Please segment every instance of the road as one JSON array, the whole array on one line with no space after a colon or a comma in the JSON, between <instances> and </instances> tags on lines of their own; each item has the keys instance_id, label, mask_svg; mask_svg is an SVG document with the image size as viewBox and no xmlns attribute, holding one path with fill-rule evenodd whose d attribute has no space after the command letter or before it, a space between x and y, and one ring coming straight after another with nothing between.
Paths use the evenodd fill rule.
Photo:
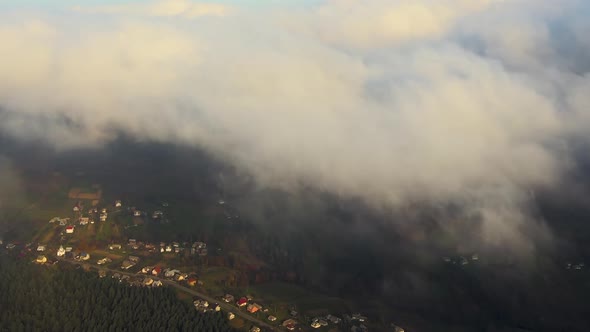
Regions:
<instances>
[{"instance_id":1,"label":"road","mask_svg":"<svg viewBox=\"0 0 590 332\"><path fill-rule=\"evenodd\" d=\"M222 309L228 312L233 312L235 315L253 323L258 327L268 329L272 331L281 331L278 327L270 325L270 324L250 315L236 307L228 303L220 302L219 300L190 288L181 285L173 281L153 276L149 276L155 280L159 280L164 284L195 296L212 303L218 303ZM122 275L135 276L142 276L142 274L122 271L94 265L89 263L76 261L63 258L56 258L57 260L73 264L80 264L90 266L99 270L107 271L113 273L117 273Z\"/></svg>"}]
</instances>

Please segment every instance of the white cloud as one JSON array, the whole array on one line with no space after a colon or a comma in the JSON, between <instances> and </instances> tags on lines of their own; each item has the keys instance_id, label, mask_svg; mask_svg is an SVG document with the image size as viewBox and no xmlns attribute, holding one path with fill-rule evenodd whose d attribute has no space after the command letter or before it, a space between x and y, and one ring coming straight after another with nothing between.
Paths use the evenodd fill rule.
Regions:
<instances>
[{"instance_id":1,"label":"white cloud","mask_svg":"<svg viewBox=\"0 0 590 332\"><path fill-rule=\"evenodd\" d=\"M72 9L76 11L91 13L121 14L128 15L150 16L159 17L171 17L194 18L205 16L225 16L231 13L232 9L230 6L216 3L211 3L195 2L188 0L161 0L156 2L145 4L126 4L99 6L94 7L82 6L76 6Z\"/></svg>"},{"instance_id":2,"label":"white cloud","mask_svg":"<svg viewBox=\"0 0 590 332\"><path fill-rule=\"evenodd\" d=\"M551 21L566 19L572 10L527 12L533 1L447 1L375 1L370 3L332 0L321 7L294 13L276 12L278 19L251 12L213 21L153 19L161 14L190 18L197 8L187 2L122 7L109 11L112 23L105 27L90 13L84 22L61 16L59 21L34 17L0 23L0 55L0 100L6 109L0 128L20 137L40 136L59 146L99 144L110 139L115 128L144 139L187 143L202 147L251 174L261 185L291 189L303 184L350 197L359 197L375 207L399 207L414 201L463 203L470 216L477 212L483 220L482 233L488 242L526 243L521 227L532 223L524 209L529 189L555 183L568 166L567 139L584 131L578 120L588 118L587 80L561 58L564 49L578 49L578 40L557 48ZM505 19L508 11L519 19ZM486 22L485 27L476 27L474 22ZM577 27L565 25L576 33Z\"/></svg>"}]
</instances>

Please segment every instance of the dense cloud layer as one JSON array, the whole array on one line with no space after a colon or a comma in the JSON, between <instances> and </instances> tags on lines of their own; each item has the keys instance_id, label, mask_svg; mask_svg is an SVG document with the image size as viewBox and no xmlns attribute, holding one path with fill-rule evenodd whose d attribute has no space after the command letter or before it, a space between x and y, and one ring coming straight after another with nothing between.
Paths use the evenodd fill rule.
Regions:
<instances>
[{"instance_id":1,"label":"dense cloud layer","mask_svg":"<svg viewBox=\"0 0 590 332\"><path fill-rule=\"evenodd\" d=\"M0 104L0 129L20 138L42 138L62 148L103 144L122 131L141 139L190 144L203 148L254 177L259 185L291 190L306 185L348 197L358 197L377 208L395 208L414 201L434 204L458 203L465 207L464 218L481 219L483 238L490 243L508 242L531 249L521 227L532 223L526 209L533 189L554 184L572 167L569 147L573 139L586 139L590 100L588 24L583 18L589 7L581 1L470 0L377 0L373 1L331 0L317 6L286 11L276 8L254 12L243 9L166 0L155 4L98 8L80 8L51 16L28 13L6 13L0 22Z\"/></svg>"}]
</instances>

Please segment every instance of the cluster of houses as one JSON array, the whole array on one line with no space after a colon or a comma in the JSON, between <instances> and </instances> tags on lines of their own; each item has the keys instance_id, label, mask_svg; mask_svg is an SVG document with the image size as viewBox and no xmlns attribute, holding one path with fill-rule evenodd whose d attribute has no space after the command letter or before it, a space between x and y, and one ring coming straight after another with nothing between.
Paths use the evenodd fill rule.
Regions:
<instances>
[{"instance_id":1,"label":"cluster of houses","mask_svg":"<svg viewBox=\"0 0 590 332\"><path fill-rule=\"evenodd\" d=\"M253 297L248 296L239 298L237 301L234 296L230 294L227 294L220 299L227 303L234 303L239 308L245 308L249 313L253 314L258 312L262 312L266 313L269 311L268 308L263 308L263 306L257 303L251 302ZM272 322L277 320L276 316L270 315L266 318Z\"/></svg>"},{"instance_id":2,"label":"cluster of houses","mask_svg":"<svg viewBox=\"0 0 590 332\"><path fill-rule=\"evenodd\" d=\"M193 302L193 303L197 311L200 311L204 313L209 312L217 312L221 311L221 307L218 303L211 304L210 305L208 301L202 299L198 299Z\"/></svg>"},{"instance_id":3,"label":"cluster of houses","mask_svg":"<svg viewBox=\"0 0 590 332\"><path fill-rule=\"evenodd\" d=\"M310 325L311 327L316 329L324 326L328 326L330 322L334 324L338 324L343 320L333 315L329 314L323 317L317 317L313 318Z\"/></svg>"},{"instance_id":4,"label":"cluster of houses","mask_svg":"<svg viewBox=\"0 0 590 332\"><path fill-rule=\"evenodd\" d=\"M585 267L585 263L582 262L580 263L575 264L571 263L567 263L566 265L566 269L570 270L581 270Z\"/></svg>"},{"instance_id":5,"label":"cluster of houses","mask_svg":"<svg viewBox=\"0 0 590 332\"><path fill-rule=\"evenodd\" d=\"M127 282L130 286L151 287L159 287L163 286L163 282L157 279L154 279L148 276L144 277L140 276L131 276L123 274L115 273L112 276L113 279L117 279L121 282ZM102 270L98 271L100 277L106 277L106 272Z\"/></svg>"},{"instance_id":6,"label":"cluster of houses","mask_svg":"<svg viewBox=\"0 0 590 332\"><path fill-rule=\"evenodd\" d=\"M148 252L153 253L159 252L160 253L172 253L181 254L187 252L191 255L206 256L208 253L207 244L203 242L195 242L191 244L187 242L179 243L181 242L170 242L172 243L160 242L158 246L158 244L150 243L146 243L139 241L135 239L129 239L127 244L131 249L136 250L146 249ZM122 245L118 244L110 244L108 248L111 250L122 250Z\"/></svg>"},{"instance_id":7,"label":"cluster of houses","mask_svg":"<svg viewBox=\"0 0 590 332\"><path fill-rule=\"evenodd\" d=\"M444 256L443 259L444 262L449 264L456 265L467 265L471 262L475 262L479 260L479 256L476 252L469 257L461 256L454 257Z\"/></svg>"},{"instance_id":8,"label":"cluster of houses","mask_svg":"<svg viewBox=\"0 0 590 332\"><path fill-rule=\"evenodd\" d=\"M159 266L144 266L140 272L141 274L150 275L157 277L162 277L179 282L186 282L190 286L202 285L202 282L198 280L198 276L194 272L190 273L184 273L176 269L169 268L163 269Z\"/></svg>"},{"instance_id":9,"label":"cluster of houses","mask_svg":"<svg viewBox=\"0 0 590 332\"><path fill-rule=\"evenodd\" d=\"M75 230L75 225L69 222L72 220L68 218L55 217L50 220L49 219L49 223L58 223L60 227L61 226L65 226L65 233L68 234L73 234ZM90 222L90 218L79 218L79 221L80 225L86 225Z\"/></svg>"}]
</instances>

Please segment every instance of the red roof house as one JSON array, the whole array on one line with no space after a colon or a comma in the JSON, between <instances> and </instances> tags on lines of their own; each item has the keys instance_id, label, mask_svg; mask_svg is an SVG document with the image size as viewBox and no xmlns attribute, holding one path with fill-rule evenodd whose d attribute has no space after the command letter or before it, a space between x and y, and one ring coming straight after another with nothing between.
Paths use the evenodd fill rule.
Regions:
<instances>
[{"instance_id":1,"label":"red roof house","mask_svg":"<svg viewBox=\"0 0 590 332\"><path fill-rule=\"evenodd\" d=\"M249 300L245 297L243 297L239 299L236 304L240 307L242 307L246 305L248 301Z\"/></svg>"}]
</instances>

